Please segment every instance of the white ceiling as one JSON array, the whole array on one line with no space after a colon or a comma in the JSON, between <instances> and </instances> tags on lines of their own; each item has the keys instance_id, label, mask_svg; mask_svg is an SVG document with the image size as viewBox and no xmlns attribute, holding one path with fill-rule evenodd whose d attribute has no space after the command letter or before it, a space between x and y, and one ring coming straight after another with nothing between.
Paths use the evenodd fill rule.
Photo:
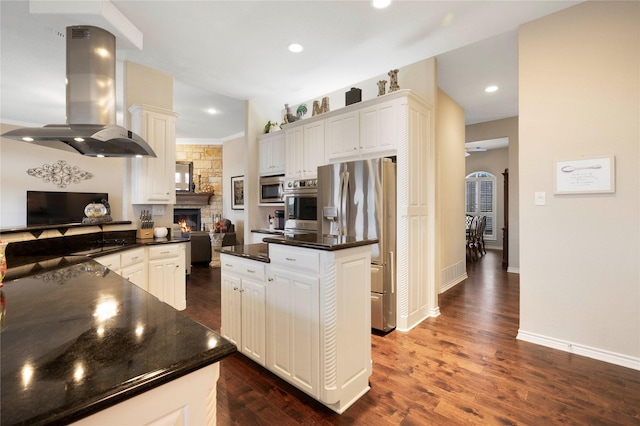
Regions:
<instances>
[{"instance_id":1,"label":"white ceiling","mask_svg":"<svg viewBox=\"0 0 640 426\"><path fill-rule=\"evenodd\" d=\"M465 109L468 124L518 115L517 86L517 27L523 23L574 5L579 1L396 1L386 10L374 10L368 0L352 1L148 1L112 0L55 1L1 0L0 5L1 30L0 119L6 123L36 125L65 123L65 41L58 33L64 34L66 25L90 24L103 27L117 35L117 59L131 61L175 75L174 108L180 115L177 127L178 139L220 141L244 132L244 100L250 99L281 109L284 103L296 104L429 57L438 56L438 85ZM293 42L301 43L306 50L298 54L287 52L287 45ZM29 13L30 2L32 7L47 8L59 13ZM493 94L485 94L484 87L494 83L501 88ZM136 49L136 34L141 35L142 50ZM220 112L213 116L206 113L206 108L214 108Z\"/></svg>"}]
</instances>

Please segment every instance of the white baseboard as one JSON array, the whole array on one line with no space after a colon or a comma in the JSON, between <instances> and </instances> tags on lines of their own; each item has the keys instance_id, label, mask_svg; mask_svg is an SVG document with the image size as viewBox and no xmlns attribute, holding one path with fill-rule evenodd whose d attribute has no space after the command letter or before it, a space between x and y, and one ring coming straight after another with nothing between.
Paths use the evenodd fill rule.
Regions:
<instances>
[{"instance_id":1,"label":"white baseboard","mask_svg":"<svg viewBox=\"0 0 640 426\"><path fill-rule=\"evenodd\" d=\"M513 273L520 274L520 269L515 267L508 267L507 270L508 273Z\"/></svg>"},{"instance_id":2,"label":"white baseboard","mask_svg":"<svg viewBox=\"0 0 640 426\"><path fill-rule=\"evenodd\" d=\"M519 329L517 339L547 347L575 354L636 370L640 371L640 358L633 357L583 345L558 339L527 332Z\"/></svg>"},{"instance_id":3,"label":"white baseboard","mask_svg":"<svg viewBox=\"0 0 640 426\"><path fill-rule=\"evenodd\" d=\"M444 284L440 289L439 294L445 293L447 291L463 281L468 278L468 276L466 272L461 276L457 277L455 280L448 283L442 283Z\"/></svg>"}]
</instances>

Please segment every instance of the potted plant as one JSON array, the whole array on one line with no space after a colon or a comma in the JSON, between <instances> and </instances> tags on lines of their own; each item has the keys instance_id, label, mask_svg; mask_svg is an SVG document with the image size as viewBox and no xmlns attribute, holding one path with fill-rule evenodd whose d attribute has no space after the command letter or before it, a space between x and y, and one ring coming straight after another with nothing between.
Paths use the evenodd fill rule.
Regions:
<instances>
[{"instance_id":1,"label":"potted plant","mask_svg":"<svg viewBox=\"0 0 640 426\"><path fill-rule=\"evenodd\" d=\"M271 132L280 130L280 124L276 122L268 121L265 126L264 131L264 133L269 133Z\"/></svg>"}]
</instances>

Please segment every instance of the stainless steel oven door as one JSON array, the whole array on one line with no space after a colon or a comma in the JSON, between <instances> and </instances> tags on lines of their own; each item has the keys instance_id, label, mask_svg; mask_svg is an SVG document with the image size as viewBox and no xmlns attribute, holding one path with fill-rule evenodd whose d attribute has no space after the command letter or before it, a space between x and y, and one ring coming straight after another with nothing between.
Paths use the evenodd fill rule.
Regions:
<instances>
[{"instance_id":1,"label":"stainless steel oven door","mask_svg":"<svg viewBox=\"0 0 640 426\"><path fill-rule=\"evenodd\" d=\"M313 232L317 232L317 191L312 190L308 191L299 191L295 193L285 193L285 230L303 230Z\"/></svg>"}]
</instances>

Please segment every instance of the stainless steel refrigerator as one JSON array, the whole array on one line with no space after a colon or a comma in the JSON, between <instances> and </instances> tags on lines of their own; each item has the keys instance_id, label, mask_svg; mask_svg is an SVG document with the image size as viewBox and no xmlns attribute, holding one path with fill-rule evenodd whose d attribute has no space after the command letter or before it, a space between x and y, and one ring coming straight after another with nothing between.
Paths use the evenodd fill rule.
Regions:
<instances>
[{"instance_id":1,"label":"stainless steel refrigerator","mask_svg":"<svg viewBox=\"0 0 640 426\"><path fill-rule=\"evenodd\" d=\"M324 236L343 236L359 238L375 238L380 241L372 247L371 292L372 313L371 318L372 328L384 331L389 331L396 327L395 257L396 249L396 164L387 158L374 159L326 165L318 167L318 231Z\"/></svg>"}]
</instances>

